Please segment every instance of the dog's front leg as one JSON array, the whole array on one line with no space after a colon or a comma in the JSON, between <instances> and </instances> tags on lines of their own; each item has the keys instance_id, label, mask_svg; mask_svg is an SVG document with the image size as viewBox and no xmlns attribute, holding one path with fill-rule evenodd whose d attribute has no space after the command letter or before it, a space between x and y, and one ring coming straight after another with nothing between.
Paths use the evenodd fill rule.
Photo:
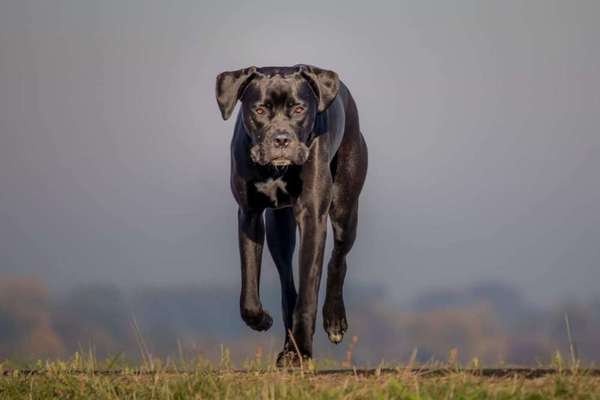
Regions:
<instances>
[{"instance_id":1,"label":"dog's front leg","mask_svg":"<svg viewBox=\"0 0 600 400\"><path fill-rule=\"evenodd\" d=\"M318 294L322 271L323 258L326 236L328 212L331 199L331 176L327 163L317 161L304 166L303 177L304 187L298 203L293 207L300 235L299 258L299 287L297 300L293 315L293 325L292 334L300 352L303 357L312 357L312 346L318 302Z\"/></svg>"},{"instance_id":2,"label":"dog's front leg","mask_svg":"<svg viewBox=\"0 0 600 400\"><path fill-rule=\"evenodd\" d=\"M242 318L248 326L255 330L261 331L268 330L272 324L272 318L262 307L259 294L261 263L265 232L263 218L263 210L247 210L240 207L238 211L238 220L239 246L241 261L241 272L242 276L240 302L240 309Z\"/></svg>"},{"instance_id":3,"label":"dog's front leg","mask_svg":"<svg viewBox=\"0 0 600 400\"><path fill-rule=\"evenodd\" d=\"M297 217L300 234L299 277L299 285L298 296L293 316L293 337L302 356L312 357L312 346L318 302L318 293L321 279L326 230L327 214L322 214L314 207L310 206L300 211Z\"/></svg>"}]
</instances>

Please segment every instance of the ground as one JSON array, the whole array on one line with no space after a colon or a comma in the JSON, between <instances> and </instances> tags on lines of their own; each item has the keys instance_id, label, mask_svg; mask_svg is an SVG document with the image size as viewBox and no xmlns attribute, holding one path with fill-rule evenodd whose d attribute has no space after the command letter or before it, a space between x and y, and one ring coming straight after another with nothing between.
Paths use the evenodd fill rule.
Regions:
<instances>
[{"instance_id":1,"label":"ground","mask_svg":"<svg viewBox=\"0 0 600 400\"><path fill-rule=\"evenodd\" d=\"M156 360L135 368L122 366L116 367L112 361L101 363L91 362L77 356L67 362L39 362L33 366L19 367L9 363L0 364L0 399L90 399L311 399L544 399L600 399L600 374L599 370L558 368L518 369L460 368L459 366L435 365L416 367L387 367L365 370L356 368L334 369L305 364L302 369L279 371L269 363L248 362L242 369L235 369L226 363L215 366L205 362L184 363L161 363Z\"/></svg>"}]
</instances>

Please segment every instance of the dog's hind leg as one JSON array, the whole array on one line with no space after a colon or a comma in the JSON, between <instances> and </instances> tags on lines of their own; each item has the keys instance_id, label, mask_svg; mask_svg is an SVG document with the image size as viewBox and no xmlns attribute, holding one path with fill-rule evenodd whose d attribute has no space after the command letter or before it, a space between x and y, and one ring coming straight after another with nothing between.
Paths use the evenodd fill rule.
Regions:
<instances>
[{"instance_id":1,"label":"dog's hind leg","mask_svg":"<svg viewBox=\"0 0 600 400\"><path fill-rule=\"evenodd\" d=\"M280 277L281 287L282 308L284 325L286 331L285 338L284 351L290 345L287 331L292 329L292 318L297 296L293 275L292 262L296 239L296 224L292 208L285 208L281 209L266 209L266 234L268 247L277 268Z\"/></svg>"},{"instance_id":2,"label":"dog's hind leg","mask_svg":"<svg viewBox=\"0 0 600 400\"><path fill-rule=\"evenodd\" d=\"M352 246L356 237L358 200L343 207L332 205L330 212L330 218L332 223L334 238L334 245L331 257L328 265L326 294L323 309L323 320L324 328L330 341L336 344L340 343L347 328L347 323L344 303L343 298L343 286L347 268L346 257Z\"/></svg>"}]
</instances>

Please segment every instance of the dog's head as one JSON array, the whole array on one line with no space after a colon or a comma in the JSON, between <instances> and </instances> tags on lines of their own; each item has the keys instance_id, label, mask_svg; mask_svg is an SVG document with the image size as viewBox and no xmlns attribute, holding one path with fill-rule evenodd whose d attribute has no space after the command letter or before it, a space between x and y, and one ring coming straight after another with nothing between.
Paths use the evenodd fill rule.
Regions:
<instances>
[{"instance_id":1,"label":"dog's head","mask_svg":"<svg viewBox=\"0 0 600 400\"><path fill-rule=\"evenodd\" d=\"M270 67L258 68L253 66L235 71L227 71L218 75L216 81L216 97L223 119L229 119L238 99L243 104L241 109L243 122L252 142L250 154L253 161L262 165L271 164L277 166L293 164L302 165L308 157L307 142L313 128L317 112L323 112L336 97L339 89L339 79L335 72L307 65L298 65L291 67Z\"/></svg>"}]
</instances>

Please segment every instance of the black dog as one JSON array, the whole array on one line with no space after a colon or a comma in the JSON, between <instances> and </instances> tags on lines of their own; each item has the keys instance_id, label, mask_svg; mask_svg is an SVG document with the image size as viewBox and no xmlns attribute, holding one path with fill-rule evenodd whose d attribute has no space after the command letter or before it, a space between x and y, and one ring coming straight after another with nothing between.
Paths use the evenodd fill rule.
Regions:
<instances>
[{"instance_id":1,"label":"black dog","mask_svg":"<svg viewBox=\"0 0 600 400\"><path fill-rule=\"evenodd\" d=\"M224 120L230 117L239 98L242 105L238 114L231 146L231 189L238 204L239 242L242 278L240 302L241 317L253 329L261 331L271 328L272 318L262 307L259 295L260 270L265 231L263 216L265 210L267 243L278 270L282 288L282 304L286 338L283 351L278 355L277 365L299 365L296 347L304 359L311 357L326 234L327 216L331 218L335 242L328 268L326 295L323 311L324 328L333 343L340 343L347 328L343 294L343 284L346 271L346 257L356 239L358 200L367 172L367 148L360 130L356 105L348 89L339 79L335 72L307 65L297 65L292 67L252 67L219 74L216 80L216 98ZM292 258L296 240L296 225L300 233L299 268L299 288L297 293L293 279Z\"/></svg>"}]
</instances>

